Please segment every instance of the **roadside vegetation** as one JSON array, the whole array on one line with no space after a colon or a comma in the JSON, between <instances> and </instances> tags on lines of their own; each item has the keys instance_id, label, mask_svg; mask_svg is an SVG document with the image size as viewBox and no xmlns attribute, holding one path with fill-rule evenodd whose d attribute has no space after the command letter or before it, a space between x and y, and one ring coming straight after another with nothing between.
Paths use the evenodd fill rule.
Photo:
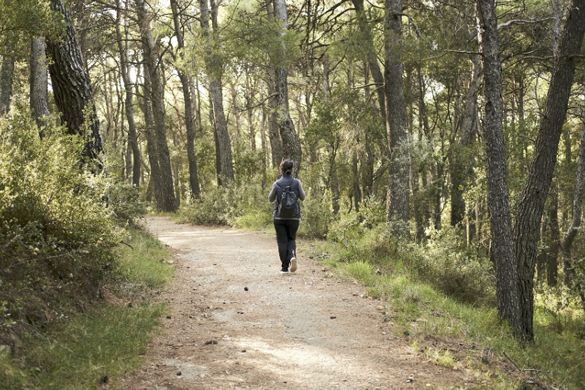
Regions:
<instances>
[{"instance_id":1,"label":"roadside vegetation","mask_svg":"<svg viewBox=\"0 0 585 390\"><path fill-rule=\"evenodd\" d=\"M64 135L59 125L48 125L42 143L36 135L37 125L23 116L16 116L11 123L0 121L0 287L0 382L3 388L95 388L138 365L151 334L164 310L163 306L151 303L152 291L168 282L173 274L168 250L154 238L139 228L136 223L146 210L133 187L116 182L115 178L88 174L79 167L78 138Z\"/></svg>"},{"instance_id":2,"label":"roadside vegetation","mask_svg":"<svg viewBox=\"0 0 585 390\"><path fill-rule=\"evenodd\" d=\"M467 247L456 228L445 228L440 231L429 231L427 240L422 243L403 241L392 236L390 228L384 219L384 203L369 201L357 212L343 213L336 217L318 210L328 210L327 198L317 196L303 208L301 256L309 256L322 262L325 266L341 276L355 280L367 288L367 298L379 300L384 320L388 325L388 332L405 339L417 353L439 365L468 372L479 382L490 388L506 388L528 386L573 389L579 389L585 381L585 361L582 354L585 349L584 314L578 297L568 289L547 287L543 280L538 283L535 321L536 339L533 344L520 344L512 335L508 326L499 320L495 306L495 277L492 263L481 247ZM230 207L228 201L220 208L222 223L241 228L266 231L271 229L270 210L264 208L268 200L258 196L257 203L250 203L250 208L238 209L238 198ZM201 224L215 224L221 218L211 215L213 208L201 207L196 203L183 209L177 216L180 221Z\"/></svg>"}]
</instances>

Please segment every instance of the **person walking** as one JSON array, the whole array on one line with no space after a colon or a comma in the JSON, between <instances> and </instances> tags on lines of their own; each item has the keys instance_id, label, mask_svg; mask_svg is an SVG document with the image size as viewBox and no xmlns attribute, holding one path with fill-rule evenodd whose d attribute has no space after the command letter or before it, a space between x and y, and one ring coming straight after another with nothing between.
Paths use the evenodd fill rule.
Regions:
<instances>
[{"instance_id":1,"label":"person walking","mask_svg":"<svg viewBox=\"0 0 585 390\"><path fill-rule=\"evenodd\" d=\"M273 183L271 190L268 197L269 201L274 203L274 207L273 218L276 234L279 256L281 263L281 273L295 272L297 268L296 241L296 234L299 227L301 216L299 200L305 200L305 194L300 181L292 176L294 165L293 161L287 159L282 161L280 165L280 169L281 177Z\"/></svg>"}]
</instances>

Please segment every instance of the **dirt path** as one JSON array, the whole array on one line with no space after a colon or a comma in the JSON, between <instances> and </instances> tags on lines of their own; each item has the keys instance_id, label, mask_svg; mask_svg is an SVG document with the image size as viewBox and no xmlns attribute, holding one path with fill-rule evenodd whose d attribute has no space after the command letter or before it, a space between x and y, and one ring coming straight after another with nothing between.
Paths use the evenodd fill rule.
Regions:
<instances>
[{"instance_id":1,"label":"dirt path","mask_svg":"<svg viewBox=\"0 0 585 390\"><path fill-rule=\"evenodd\" d=\"M299 248L301 259L298 273L290 275L280 275L275 240L271 236L228 229L179 225L166 218L155 217L147 220L148 229L177 252L176 261L177 275L171 286L162 295L162 300L169 304L169 316L163 320L163 333L150 344L144 366L122 380L119 387L135 389L222 389L237 388L270 389L394 389L465 387L464 373L427 363L399 338L393 336L380 310L381 302L361 297L363 289L355 284L337 279L315 262L302 257L302 242Z\"/></svg>"}]
</instances>

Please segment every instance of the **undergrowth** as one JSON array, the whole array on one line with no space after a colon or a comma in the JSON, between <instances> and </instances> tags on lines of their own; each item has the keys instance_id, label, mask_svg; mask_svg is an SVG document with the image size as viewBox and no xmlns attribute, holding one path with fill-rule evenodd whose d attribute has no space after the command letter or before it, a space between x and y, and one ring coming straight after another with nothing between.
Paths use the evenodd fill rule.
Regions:
<instances>
[{"instance_id":1,"label":"undergrowth","mask_svg":"<svg viewBox=\"0 0 585 390\"><path fill-rule=\"evenodd\" d=\"M415 350L440 366L471 371L473 383L481 388L506 388L543 383L577 390L585 380L585 329L582 311L574 303L574 297L569 292L540 288L536 295L535 329L536 339L534 344L522 346L512 337L509 328L499 320L495 308L495 277L492 264L482 249L465 246L461 232L447 225L439 231L429 230L423 243L397 240L391 233L392 229L385 221L385 203L374 198L365 198L358 212L346 212L334 217L330 205L331 198L327 191L312 190L311 184L304 186L309 195L302 206L303 214L299 235L309 238L326 238L322 252L330 253L325 263L366 286L369 297L384 300L391 308L384 317L396 332L406 338ZM253 229L264 230L271 222L266 196L268 191L256 186L245 188L220 189L183 209L181 216L184 222L222 224Z\"/></svg>"},{"instance_id":2,"label":"undergrowth","mask_svg":"<svg viewBox=\"0 0 585 390\"><path fill-rule=\"evenodd\" d=\"M38 127L25 111L15 110L9 121L0 117L0 388L92 388L134 365L160 315L162 307L148 305L148 289L160 286L173 275L165 261L167 251L151 237L132 227L145 210L137 189L114 176L96 173L80 154L85 140L67 134L64 128L58 125L55 117L49 117L40 140Z\"/></svg>"},{"instance_id":3,"label":"undergrowth","mask_svg":"<svg viewBox=\"0 0 585 390\"><path fill-rule=\"evenodd\" d=\"M585 347L583 317L575 311L560 314L539 303L535 313L535 344L522 346L512 337L508 327L500 321L492 303L493 291L467 287L461 292L453 294L454 290L446 289L445 284L449 282L450 263L455 259L446 260L437 258L435 251L425 252L422 245L418 251L410 245L389 246L382 256L378 245L370 234L352 241L351 247L339 242L322 243L317 252L329 253L326 264L346 276L356 280L367 287L369 297L387 302L387 309L385 320L396 333L415 346L415 350L441 366L473 371L475 385L493 388L506 388L541 383L568 389L580 389L585 380L585 360L583 354ZM478 301L473 301L470 294L474 290ZM547 298L539 295L537 299L540 303ZM439 270L434 262L439 264L447 269ZM480 267L477 275L487 271ZM435 280L442 277L447 277L442 281Z\"/></svg>"},{"instance_id":4,"label":"undergrowth","mask_svg":"<svg viewBox=\"0 0 585 390\"><path fill-rule=\"evenodd\" d=\"M121 244L114 250L121 264L108 286L116 293L111 299L117 302L103 303L91 307L85 312L72 314L53 322L41 329L26 333L20 341L16 354L11 354L7 348L0 351L0 383L8 389L33 388L53 389L76 388L82 389L97 388L102 384L114 382L117 377L139 365L151 334L164 311L164 306L149 303L149 288L160 287L173 276L173 269L168 263L171 254L160 242L142 230L130 229L125 244Z\"/></svg>"},{"instance_id":5,"label":"undergrowth","mask_svg":"<svg viewBox=\"0 0 585 390\"><path fill-rule=\"evenodd\" d=\"M155 288L159 288L171 280L174 274L174 268L169 266L169 252L167 247L148 233L143 230L136 228L129 228L126 239L132 244L129 244L125 241L117 247L115 252L119 259L118 266L118 287L126 289L142 290L146 287L151 289Z\"/></svg>"}]
</instances>

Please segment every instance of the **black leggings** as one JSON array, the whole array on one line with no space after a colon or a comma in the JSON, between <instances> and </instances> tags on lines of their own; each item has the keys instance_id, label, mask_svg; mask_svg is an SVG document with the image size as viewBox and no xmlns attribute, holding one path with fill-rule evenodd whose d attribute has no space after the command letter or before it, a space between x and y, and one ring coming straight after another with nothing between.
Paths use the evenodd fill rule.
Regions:
<instances>
[{"instance_id":1,"label":"black leggings","mask_svg":"<svg viewBox=\"0 0 585 390\"><path fill-rule=\"evenodd\" d=\"M274 224L275 228L279 254L283 269L288 269L291 257L296 256L296 235L299 225L300 220L283 220L275 219Z\"/></svg>"}]
</instances>

